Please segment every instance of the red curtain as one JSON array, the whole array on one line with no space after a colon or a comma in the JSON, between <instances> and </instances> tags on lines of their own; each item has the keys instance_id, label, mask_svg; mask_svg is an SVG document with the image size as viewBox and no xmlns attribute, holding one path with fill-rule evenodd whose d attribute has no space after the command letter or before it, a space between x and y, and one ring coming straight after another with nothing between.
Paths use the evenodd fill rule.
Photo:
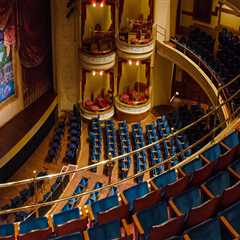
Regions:
<instances>
[{"instance_id":1,"label":"red curtain","mask_svg":"<svg viewBox=\"0 0 240 240\"><path fill-rule=\"evenodd\" d=\"M149 0L150 15L148 16L148 20L150 20L153 24L153 22L154 18L153 20L154 14L154 4L153 0Z\"/></svg>"},{"instance_id":2,"label":"red curtain","mask_svg":"<svg viewBox=\"0 0 240 240\"><path fill-rule=\"evenodd\" d=\"M112 29L115 33L115 4L111 4L111 12L112 22L113 28Z\"/></svg>"},{"instance_id":3,"label":"red curtain","mask_svg":"<svg viewBox=\"0 0 240 240\"><path fill-rule=\"evenodd\" d=\"M48 0L35 1L29 0L19 0L20 31L20 52L21 62L24 67L28 68L37 67L42 63L49 52L49 39L50 41L49 35L51 34L50 23L50 19L47 13L49 13L50 1Z\"/></svg>"},{"instance_id":4,"label":"red curtain","mask_svg":"<svg viewBox=\"0 0 240 240\"><path fill-rule=\"evenodd\" d=\"M150 62L147 62L146 65L146 72L147 86L148 88L150 85L150 73L151 69L150 66Z\"/></svg>"},{"instance_id":5,"label":"red curtain","mask_svg":"<svg viewBox=\"0 0 240 240\"><path fill-rule=\"evenodd\" d=\"M16 13L16 0L0 0L0 30L4 30L9 23L9 21L12 21L12 17L16 14L13 13Z\"/></svg>"},{"instance_id":6,"label":"red curtain","mask_svg":"<svg viewBox=\"0 0 240 240\"><path fill-rule=\"evenodd\" d=\"M86 70L83 70L82 73L82 104L84 104L84 96L86 81L86 72L87 74Z\"/></svg>"},{"instance_id":7,"label":"red curtain","mask_svg":"<svg viewBox=\"0 0 240 240\"><path fill-rule=\"evenodd\" d=\"M120 0L119 3L119 26L121 24L121 20L124 8L124 0Z\"/></svg>"},{"instance_id":8,"label":"red curtain","mask_svg":"<svg viewBox=\"0 0 240 240\"><path fill-rule=\"evenodd\" d=\"M114 92L114 73L111 71L109 72L110 76L110 87L113 94Z\"/></svg>"},{"instance_id":9,"label":"red curtain","mask_svg":"<svg viewBox=\"0 0 240 240\"><path fill-rule=\"evenodd\" d=\"M82 25L81 23L82 33L82 41L83 39L85 29L86 15L87 14L86 11L87 11L86 8L86 4L85 3L81 5L83 6L81 7L82 11L81 19Z\"/></svg>"},{"instance_id":10,"label":"red curtain","mask_svg":"<svg viewBox=\"0 0 240 240\"><path fill-rule=\"evenodd\" d=\"M117 95L119 95L120 79L121 81L122 71L122 63L120 60L118 63L118 72L117 87Z\"/></svg>"},{"instance_id":11,"label":"red curtain","mask_svg":"<svg viewBox=\"0 0 240 240\"><path fill-rule=\"evenodd\" d=\"M50 0L33 1L31 0L18 0L19 35L20 40L19 54L22 66L23 78L24 98L25 106L29 105L36 100L43 94L52 87L52 73L51 30L51 17Z\"/></svg>"}]
</instances>

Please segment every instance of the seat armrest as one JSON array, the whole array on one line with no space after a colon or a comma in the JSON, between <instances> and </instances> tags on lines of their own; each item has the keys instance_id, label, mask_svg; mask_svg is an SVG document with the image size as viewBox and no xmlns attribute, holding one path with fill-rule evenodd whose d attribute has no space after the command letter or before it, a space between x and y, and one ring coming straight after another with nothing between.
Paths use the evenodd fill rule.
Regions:
<instances>
[{"instance_id":1,"label":"seat armrest","mask_svg":"<svg viewBox=\"0 0 240 240\"><path fill-rule=\"evenodd\" d=\"M126 234L127 238L133 239L131 238L133 238L133 234L132 234L130 226L128 225L126 219L122 219L122 221L121 219L122 225Z\"/></svg>"},{"instance_id":2,"label":"seat armrest","mask_svg":"<svg viewBox=\"0 0 240 240\"><path fill-rule=\"evenodd\" d=\"M177 216L181 216L183 214L181 212L177 207L173 201L174 200L169 200L169 205L171 209L172 209Z\"/></svg>"},{"instance_id":3,"label":"seat armrest","mask_svg":"<svg viewBox=\"0 0 240 240\"><path fill-rule=\"evenodd\" d=\"M239 239L239 235L236 231L224 216L220 216L220 220L221 222L227 230L231 235L233 237Z\"/></svg>"},{"instance_id":4,"label":"seat armrest","mask_svg":"<svg viewBox=\"0 0 240 240\"><path fill-rule=\"evenodd\" d=\"M140 222L139 221L139 220L136 214L135 213L132 217L134 225L135 226L137 230L140 235L144 235L144 231L142 227Z\"/></svg>"}]
</instances>

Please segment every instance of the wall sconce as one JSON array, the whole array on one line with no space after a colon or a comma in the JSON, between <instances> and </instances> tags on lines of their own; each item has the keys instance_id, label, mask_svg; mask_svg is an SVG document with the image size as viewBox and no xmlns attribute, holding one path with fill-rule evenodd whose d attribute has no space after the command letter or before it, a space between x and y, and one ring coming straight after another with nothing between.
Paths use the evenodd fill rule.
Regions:
<instances>
[{"instance_id":1,"label":"wall sconce","mask_svg":"<svg viewBox=\"0 0 240 240\"><path fill-rule=\"evenodd\" d=\"M136 66L139 66L140 64L140 62L138 61L136 61Z\"/></svg>"},{"instance_id":2,"label":"wall sconce","mask_svg":"<svg viewBox=\"0 0 240 240\"><path fill-rule=\"evenodd\" d=\"M128 64L131 65L132 65L132 60L128 60Z\"/></svg>"},{"instance_id":3,"label":"wall sconce","mask_svg":"<svg viewBox=\"0 0 240 240\"><path fill-rule=\"evenodd\" d=\"M94 76L96 76L96 71L93 71L92 74Z\"/></svg>"},{"instance_id":4,"label":"wall sconce","mask_svg":"<svg viewBox=\"0 0 240 240\"><path fill-rule=\"evenodd\" d=\"M94 2L92 3L93 7L96 7L96 5L97 7L96 2Z\"/></svg>"},{"instance_id":5,"label":"wall sconce","mask_svg":"<svg viewBox=\"0 0 240 240\"><path fill-rule=\"evenodd\" d=\"M103 71L100 71L99 74L101 76L103 76Z\"/></svg>"},{"instance_id":6,"label":"wall sconce","mask_svg":"<svg viewBox=\"0 0 240 240\"><path fill-rule=\"evenodd\" d=\"M100 7L103 7L104 6L104 2L101 2Z\"/></svg>"}]
</instances>

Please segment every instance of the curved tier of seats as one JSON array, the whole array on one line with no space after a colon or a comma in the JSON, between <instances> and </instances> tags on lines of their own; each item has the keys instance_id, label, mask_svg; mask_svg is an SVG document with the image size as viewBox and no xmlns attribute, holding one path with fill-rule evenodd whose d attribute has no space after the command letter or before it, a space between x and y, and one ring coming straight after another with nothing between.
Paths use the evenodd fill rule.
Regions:
<instances>
[{"instance_id":1,"label":"curved tier of seats","mask_svg":"<svg viewBox=\"0 0 240 240\"><path fill-rule=\"evenodd\" d=\"M44 217L28 219L22 222L15 224L18 229L12 224L0 225L0 239L15 239L15 234L18 239L99 239L107 240L132 238L137 239L166 239L175 235L182 235L186 239L201 239L206 236L210 239L229 239L239 236L239 224L235 219L239 218L240 182L240 141L238 132L234 132L224 139L199 155L199 157L177 168L161 174L150 180L150 185L146 182L139 183L123 191L119 197L115 189L110 190L108 197L98 200L99 192L90 195L89 200L85 203L89 206L79 209L76 205L72 208L53 215L48 218ZM87 179L82 179L79 184L80 190L87 185ZM103 185L96 183L93 189L97 189ZM172 239L183 239L178 237Z\"/></svg>"}]
</instances>

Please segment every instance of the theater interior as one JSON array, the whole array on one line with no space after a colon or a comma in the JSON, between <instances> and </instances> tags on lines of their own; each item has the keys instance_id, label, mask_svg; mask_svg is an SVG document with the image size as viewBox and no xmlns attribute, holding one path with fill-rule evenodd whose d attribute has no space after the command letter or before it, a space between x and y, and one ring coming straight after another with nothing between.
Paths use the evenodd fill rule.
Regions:
<instances>
[{"instance_id":1,"label":"theater interior","mask_svg":"<svg viewBox=\"0 0 240 240\"><path fill-rule=\"evenodd\" d=\"M0 0L0 240L206 240L221 240L240 239L240 0L43 0L39 1L25 0Z\"/></svg>"}]
</instances>

